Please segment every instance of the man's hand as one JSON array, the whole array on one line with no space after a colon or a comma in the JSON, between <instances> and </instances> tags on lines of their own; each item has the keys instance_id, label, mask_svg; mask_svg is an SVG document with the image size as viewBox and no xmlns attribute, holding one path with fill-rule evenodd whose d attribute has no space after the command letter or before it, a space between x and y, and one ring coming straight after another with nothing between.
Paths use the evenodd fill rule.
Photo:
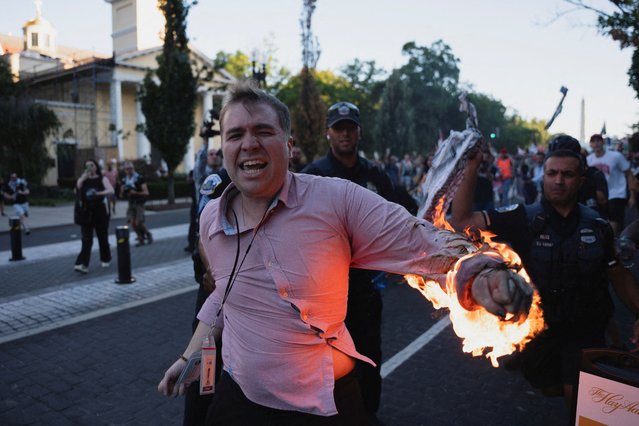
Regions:
<instances>
[{"instance_id":1,"label":"man's hand","mask_svg":"<svg viewBox=\"0 0 639 426\"><path fill-rule=\"evenodd\" d=\"M180 358L166 371L163 378L158 386L158 391L165 396L174 396L183 395L188 384L183 383L176 387L175 384L187 362Z\"/></svg>"},{"instance_id":2,"label":"man's hand","mask_svg":"<svg viewBox=\"0 0 639 426\"><path fill-rule=\"evenodd\" d=\"M512 314L515 321L520 321L525 319L532 303L533 289L521 276L510 270L505 270L488 268L481 271L476 277L471 288L471 293L475 302L485 308L487 311L504 319L506 318L507 314Z\"/></svg>"}]
</instances>

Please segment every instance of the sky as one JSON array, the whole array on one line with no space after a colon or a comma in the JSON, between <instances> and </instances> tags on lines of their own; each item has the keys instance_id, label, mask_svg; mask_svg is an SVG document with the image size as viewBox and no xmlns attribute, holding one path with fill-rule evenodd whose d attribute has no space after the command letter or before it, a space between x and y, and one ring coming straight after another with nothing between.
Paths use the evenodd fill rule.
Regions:
<instances>
[{"instance_id":1,"label":"sky","mask_svg":"<svg viewBox=\"0 0 639 426\"><path fill-rule=\"evenodd\" d=\"M474 91L489 95L501 101L510 111L528 119L550 119L561 97L560 86L569 88L562 111L549 130L553 133L567 133L580 138L581 100L585 100L585 137L600 131L604 122L609 135L621 137L631 133L630 125L639 122L639 101L628 84L627 71L631 62L632 50L620 50L615 41L597 32L595 15L583 10L561 15L571 7L562 0L318 0L313 19L313 30L322 49L317 68L337 71L355 58L375 61L377 66L389 71L406 63L406 58L400 54L405 42L414 41L421 46L428 46L441 38L459 59L460 80ZM193 45L212 58L219 51L266 51L269 45L275 46L278 63L296 72L301 68L300 19L303 0L235 0L231 2L200 0L189 12L187 33ZM111 5L103 0L42 0L42 14L57 28L59 45L111 53ZM34 0L0 0L0 33L21 36L23 23L35 16ZM607 0L591 0L592 5L609 8Z\"/></svg>"}]
</instances>

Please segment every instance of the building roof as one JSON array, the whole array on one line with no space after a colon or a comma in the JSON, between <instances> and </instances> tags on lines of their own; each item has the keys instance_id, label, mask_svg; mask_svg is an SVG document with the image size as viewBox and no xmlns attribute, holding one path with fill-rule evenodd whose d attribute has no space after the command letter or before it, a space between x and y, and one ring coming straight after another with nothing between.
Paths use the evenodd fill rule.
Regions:
<instances>
[{"instance_id":1,"label":"building roof","mask_svg":"<svg viewBox=\"0 0 639 426\"><path fill-rule=\"evenodd\" d=\"M91 58L109 58L111 54L105 54L87 50L63 46L57 46L55 58L65 61L82 61ZM5 34L0 34L0 55L7 54L20 53L24 51L24 43L23 38Z\"/></svg>"}]
</instances>

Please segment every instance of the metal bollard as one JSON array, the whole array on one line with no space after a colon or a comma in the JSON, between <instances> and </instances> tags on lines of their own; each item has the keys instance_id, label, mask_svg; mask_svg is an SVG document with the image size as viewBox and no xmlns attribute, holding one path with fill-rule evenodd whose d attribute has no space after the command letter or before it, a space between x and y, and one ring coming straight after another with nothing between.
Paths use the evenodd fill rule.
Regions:
<instances>
[{"instance_id":1,"label":"metal bollard","mask_svg":"<svg viewBox=\"0 0 639 426\"><path fill-rule=\"evenodd\" d=\"M115 281L117 284L129 284L135 282L136 280L131 274L131 264L129 238L129 229L127 225L116 227L117 256L118 260L118 276Z\"/></svg>"},{"instance_id":2,"label":"metal bollard","mask_svg":"<svg viewBox=\"0 0 639 426\"><path fill-rule=\"evenodd\" d=\"M12 217L9 219L10 235L12 257L8 260L13 261L25 260L22 254L21 231L21 225L19 217Z\"/></svg>"}]
</instances>

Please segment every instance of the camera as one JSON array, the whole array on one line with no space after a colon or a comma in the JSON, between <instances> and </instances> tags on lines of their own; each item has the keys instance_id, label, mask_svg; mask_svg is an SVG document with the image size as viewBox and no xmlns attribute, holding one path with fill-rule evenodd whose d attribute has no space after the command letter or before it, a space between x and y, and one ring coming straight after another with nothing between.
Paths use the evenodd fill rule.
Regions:
<instances>
[{"instance_id":1,"label":"camera","mask_svg":"<svg viewBox=\"0 0 639 426\"><path fill-rule=\"evenodd\" d=\"M200 136L204 138L210 138L215 136L220 135L220 131L213 129L216 120L219 120L219 116L218 112L213 109L209 110L210 120L205 120L200 130Z\"/></svg>"},{"instance_id":2,"label":"camera","mask_svg":"<svg viewBox=\"0 0 639 426\"><path fill-rule=\"evenodd\" d=\"M90 189L86 191L86 199L89 200L94 200L96 197L97 199L97 190L93 188L90 188Z\"/></svg>"}]
</instances>

